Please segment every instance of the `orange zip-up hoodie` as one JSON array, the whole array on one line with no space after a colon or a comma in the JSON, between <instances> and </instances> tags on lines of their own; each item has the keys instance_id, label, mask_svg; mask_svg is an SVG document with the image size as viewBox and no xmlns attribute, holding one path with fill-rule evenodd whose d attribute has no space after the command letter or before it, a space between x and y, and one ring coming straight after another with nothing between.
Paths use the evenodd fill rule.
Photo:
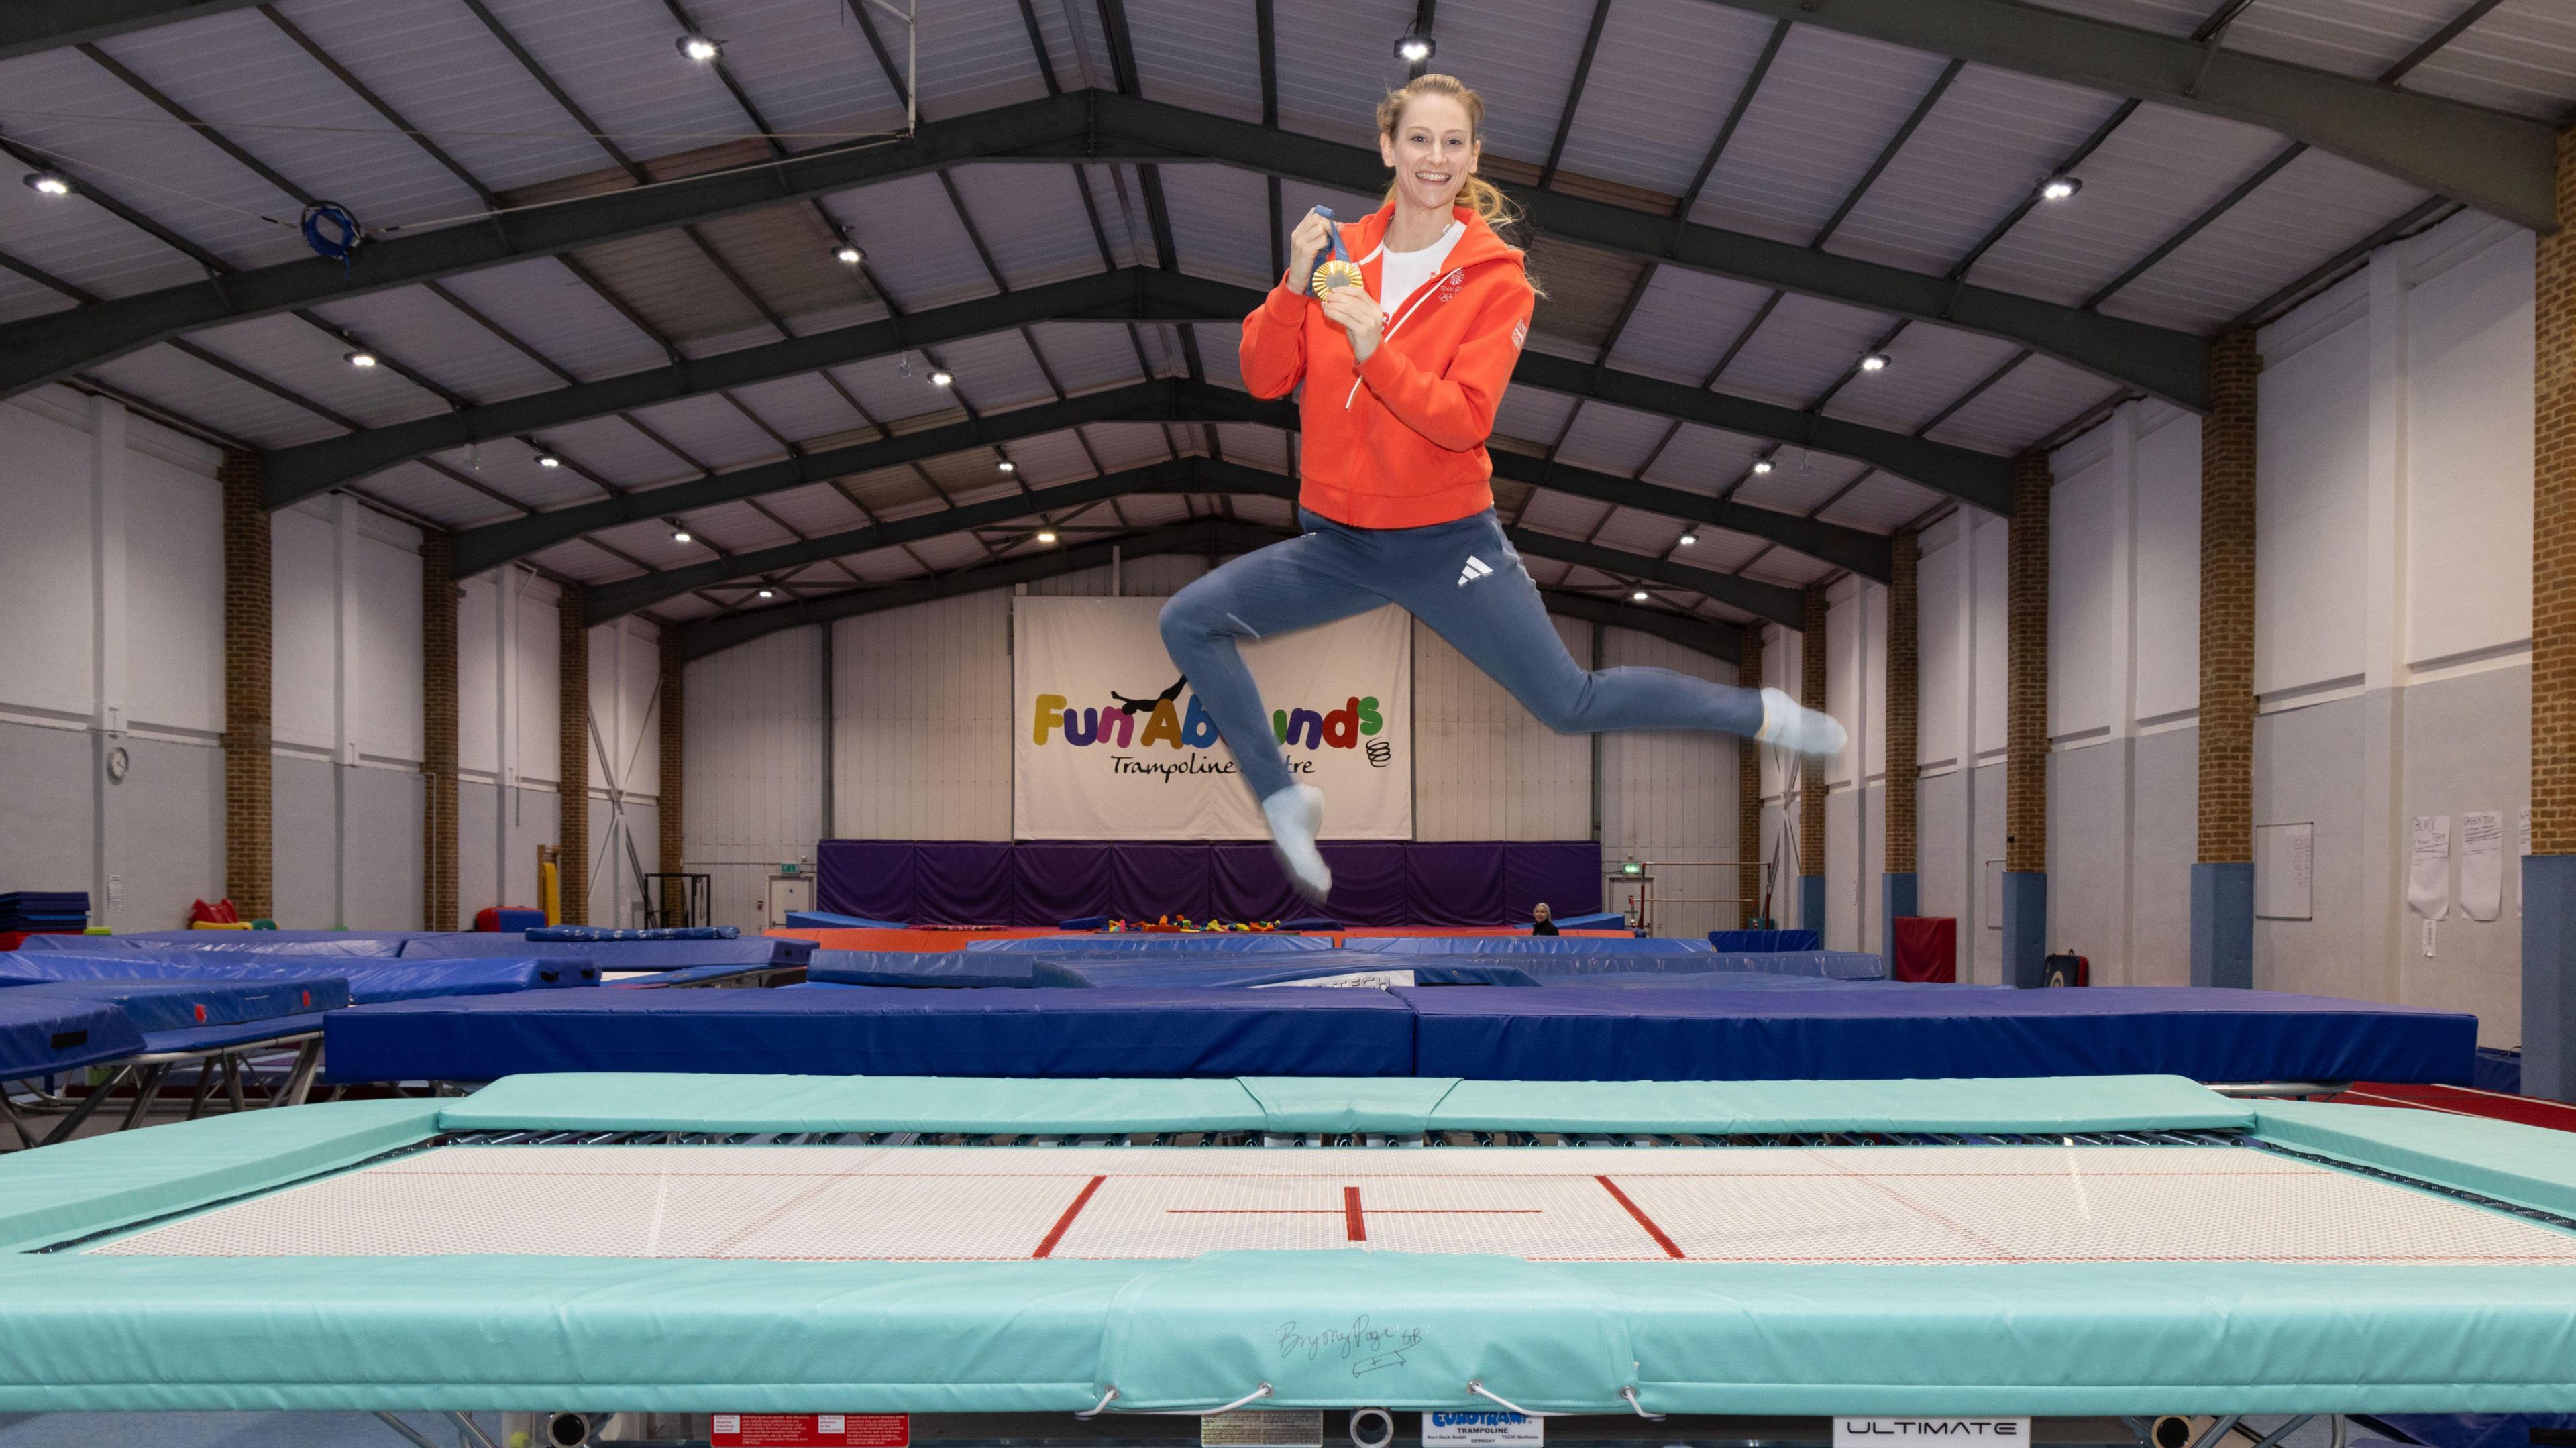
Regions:
<instances>
[{"instance_id":1,"label":"orange zip-up hoodie","mask_svg":"<svg viewBox=\"0 0 2576 1448\"><path fill-rule=\"evenodd\" d=\"M1527 332L1535 297L1521 257L1469 208L1455 209L1465 229L1446 258L1446 269L1395 308L1369 361L1359 365L1346 332L1303 287L1304 278L1285 278L1244 321L1240 350L1241 373L1248 391L1261 398L1282 397L1303 383L1301 506L1347 526L1375 529L1413 528L1451 522L1492 507L1491 464L1484 445ZM1378 297L1383 273L1378 253L1393 210L1391 201L1372 216L1342 227L1344 246L1361 265L1371 297Z\"/></svg>"}]
</instances>

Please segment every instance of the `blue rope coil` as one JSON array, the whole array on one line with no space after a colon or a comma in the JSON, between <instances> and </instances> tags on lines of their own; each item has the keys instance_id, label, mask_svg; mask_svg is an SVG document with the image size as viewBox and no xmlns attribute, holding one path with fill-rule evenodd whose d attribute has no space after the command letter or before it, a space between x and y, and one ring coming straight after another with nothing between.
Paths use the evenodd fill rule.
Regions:
<instances>
[{"instance_id":1,"label":"blue rope coil","mask_svg":"<svg viewBox=\"0 0 2576 1448\"><path fill-rule=\"evenodd\" d=\"M346 207L334 202L319 201L303 209L299 228L307 243L319 256L342 263L345 272L349 267L354 252L363 240L363 233L353 213Z\"/></svg>"}]
</instances>

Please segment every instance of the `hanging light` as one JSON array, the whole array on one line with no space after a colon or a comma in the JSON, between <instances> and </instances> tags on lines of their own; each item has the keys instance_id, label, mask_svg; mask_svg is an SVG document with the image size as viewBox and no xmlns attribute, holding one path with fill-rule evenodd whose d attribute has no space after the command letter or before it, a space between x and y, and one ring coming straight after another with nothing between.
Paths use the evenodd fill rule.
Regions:
<instances>
[{"instance_id":1,"label":"hanging light","mask_svg":"<svg viewBox=\"0 0 2576 1448\"><path fill-rule=\"evenodd\" d=\"M1017 471L1016 464L1008 459L1003 459L997 463L997 471L1006 475L1013 474Z\"/></svg>"},{"instance_id":2,"label":"hanging light","mask_svg":"<svg viewBox=\"0 0 2576 1448\"><path fill-rule=\"evenodd\" d=\"M1699 540L1699 536L1695 530L1686 530L1677 540L1678 546L1685 547L1695 546Z\"/></svg>"},{"instance_id":3,"label":"hanging light","mask_svg":"<svg viewBox=\"0 0 2576 1448\"><path fill-rule=\"evenodd\" d=\"M559 469L562 465L562 461L558 456L548 453L537 453L534 460L537 466L548 470Z\"/></svg>"},{"instance_id":4,"label":"hanging light","mask_svg":"<svg viewBox=\"0 0 2576 1448\"><path fill-rule=\"evenodd\" d=\"M350 366L363 370L376 368L381 360L370 351L359 349L344 354L344 361Z\"/></svg>"},{"instance_id":5,"label":"hanging light","mask_svg":"<svg viewBox=\"0 0 2576 1448\"><path fill-rule=\"evenodd\" d=\"M2057 202L2071 199L2081 191L2083 184L2081 179L2072 175L2062 173L2049 176L2041 184L2039 195L2044 201Z\"/></svg>"},{"instance_id":6,"label":"hanging light","mask_svg":"<svg viewBox=\"0 0 2576 1448\"><path fill-rule=\"evenodd\" d=\"M699 32L686 32L676 38L675 47L684 57L694 62L704 63L711 62L719 56L722 47L719 42Z\"/></svg>"},{"instance_id":7,"label":"hanging light","mask_svg":"<svg viewBox=\"0 0 2576 1448\"><path fill-rule=\"evenodd\" d=\"M756 594L757 598L763 600L774 599L775 591L769 588L760 588Z\"/></svg>"},{"instance_id":8,"label":"hanging light","mask_svg":"<svg viewBox=\"0 0 2576 1448\"><path fill-rule=\"evenodd\" d=\"M942 367L934 370L930 373L929 379L933 385L942 388L947 388L952 386L955 379L950 371Z\"/></svg>"},{"instance_id":9,"label":"hanging light","mask_svg":"<svg viewBox=\"0 0 2576 1448\"><path fill-rule=\"evenodd\" d=\"M688 544L694 541L693 534L683 528L672 532L672 541L677 544Z\"/></svg>"},{"instance_id":10,"label":"hanging light","mask_svg":"<svg viewBox=\"0 0 2576 1448\"><path fill-rule=\"evenodd\" d=\"M1058 540L1058 534L1051 528L1040 528L1035 534L1035 541L1041 544L1050 545L1055 544Z\"/></svg>"},{"instance_id":11,"label":"hanging light","mask_svg":"<svg viewBox=\"0 0 2576 1448\"><path fill-rule=\"evenodd\" d=\"M1859 362L1859 370L1865 373L1875 373L1885 370L1890 364L1890 360L1885 353L1873 352L1864 356Z\"/></svg>"},{"instance_id":12,"label":"hanging light","mask_svg":"<svg viewBox=\"0 0 2576 1448\"><path fill-rule=\"evenodd\" d=\"M859 266L865 259L865 255L861 248L850 242L844 240L834 249L833 258L846 266Z\"/></svg>"},{"instance_id":13,"label":"hanging light","mask_svg":"<svg viewBox=\"0 0 2576 1448\"><path fill-rule=\"evenodd\" d=\"M68 177L58 171L50 169L42 169L25 174L23 181L27 187L47 197L63 197L71 194L73 187Z\"/></svg>"},{"instance_id":14,"label":"hanging light","mask_svg":"<svg viewBox=\"0 0 2576 1448\"><path fill-rule=\"evenodd\" d=\"M1641 603L1649 601L1649 595L1647 591L1641 588L1631 591L1631 601Z\"/></svg>"},{"instance_id":15,"label":"hanging light","mask_svg":"<svg viewBox=\"0 0 2576 1448\"><path fill-rule=\"evenodd\" d=\"M1769 456L1755 460L1751 466L1751 472L1758 477L1770 474L1775 468L1775 463Z\"/></svg>"},{"instance_id":16,"label":"hanging light","mask_svg":"<svg viewBox=\"0 0 2576 1448\"><path fill-rule=\"evenodd\" d=\"M1430 34L1409 31L1395 42L1394 54L1409 65L1419 65L1428 62L1436 51L1436 42Z\"/></svg>"}]
</instances>

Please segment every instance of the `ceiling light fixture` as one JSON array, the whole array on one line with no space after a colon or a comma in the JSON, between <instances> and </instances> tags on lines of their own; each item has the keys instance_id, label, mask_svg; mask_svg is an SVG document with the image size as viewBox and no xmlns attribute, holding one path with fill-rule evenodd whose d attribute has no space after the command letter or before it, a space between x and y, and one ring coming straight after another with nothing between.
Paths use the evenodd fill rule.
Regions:
<instances>
[{"instance_id":1,"label":"ceiling light fixture","mask_svg":"<svg viewBox=\"0 0 2576 1448\"><path fill-rule=\"evenodd\" d=\"M842 241L833 252L834 259L847 266L859 266L865 259L865 255L861 248L850 242Z\"/></svg>"},{"instance_id":2,"label":"ceiling light fixture","mask_svg":"<svg viewBox=\"0 0 2576 1448\"><path fill-rule=\"evenodd\" d=\"M1686 530L1678 539L1678 545L1684 547L1694 546L1699 541L1699 537L1695 530Z\"/></svg>"},{"instance_id":3,"label":"ceiling light fixture","mask_svg":"<svg viewBox=\"0 0 2576 1448\"><path fill-rule=\"evenodd\" d=\"M1647 591L1642 589L1635 589L1631 595L1631 601L1641 603L1649 601L1649 595Z\"/></svg>"},{"instance_id":4,"label":"ceiling light fixture","mask_svg":"<svg viewBox=\"0 0 2576 1448\"><path fill-rule=\"evenodd\" d=\"M1041 528L1035 534L1035 539L1038 543L1052 545L1058 541L1058 534L1052 528Z\"/></svg>"},{"instance_id":5,"label":"ceiling light fixture","mask_svg":"<svg viewBox=\"0 0 2576 1448\"><path fill-rule=\"evenodd\" d=\"M50 197L62 197L71 194L73 187L68 177L53 169L43 169L25 174L23 179L26 186L42 195Z\"/></svg>"},{"instance_id":6,"label":"ceiling light fixture","mask_svg":"<svg viewBox=\"0 0 2576 1448\"><path fill-rule=\"evenodd\" d=\"M1436 51L1436 43L1430 34L1409 31L1395 42L1393 54L1410 65L1419 65L1428 62Z\"/></svg>"},{"instance_id":7,"label":"ceiling light fixture","mask_svg":"<svg viewBox=\"0 0 2576 1448\"><path fill-rule=\"evenodd\" d=\"M548 453L537 453L534 460L539 467L546 469L559 469L562 465L562 461L558 456Z\"/></svg>"},{"instance_id":8,"label":"ceiling light fixture","mask_svg":"<svg viewBox=\"0 0 2576 1448\"><path fill-rule=\"evenodd\" d=\"M687 32L676 38L675 46L679 53L693 62L705 63L714 61L721 52L721 44L710 37L698 32Z\"/></svg>"},{"instance_id":9,"label":"ceiling light fixture","mask_svg":"<svg viewBox=\"0 0 2576 1448\"><path fill-rule=\"evenodd\" d=\"M774 598L775 594L774 590L767 588L762 588L757 591L756 596L758 599L767 600Z\"/></svg>"},{"instance_id":10,"label":"ceiling light fixture","mask_svg":"<svg viewBox=\"0 0 2576 1448\"><path fill-rule=\"evenodd\" d=\"M997 463L997 470L1001 473L1007 475L1016 473L1016 464L1008 459L1003 459Z\"/></svg>"},{"instance_id":11,"label":"ceiling light fixture","mask_svg":"<svg viewBox=\"0 0 2576 1448\"><path fill-rule=\"evenodd\" d=\"M2083 183L2080 178L2065 174L2057 174L2046 177L2040 188L2039 195L2044 201L2055 202L2071 199L2081 191Z\"/></svg>"},{"instance_id":12,"label":"ceiling light fixture","mask_svg":"<svg viewBox=\"0 0 2576 1448\"><path fill-rule=\"evenodd\" d=\"M1751 472L1757 476L1769 475L1775 468L1775 462L1767 456L1754 461L1751 466Z\"/></svg>"},{"instance_id":13,"label":"ceiling light fixture","mask_svg":"<svg viewBox=\"0 0 2576 1448\"><path fill-rule=\"evenodd\" d=\"M348 365L363 370L378 367L380 359L376 355L361 348L344 354L344 359Z\"/></svg>"},{"instance_id":14,"label":"ceiling light fixture","mask_svg":"<svg viewBox=\"0 0 2576 1448\"><path fill-rule=\"evenodd\" d=\"M693 536L689 531L682 529L672 532L672 542L679 544L688 544L694 541Z\"/></svg>"},{"instance_id":15,"label":"ceiling light fixture","mask_svg":"<svg viewBox=\"0 0 2576 1448\"><path fill-rule=\"evenodd\" d=\"M942 388L947 388L952 386L955 379L950 371L942 367L931 372L929 379L933 385Z\"/></svg>"},{"instance_id":16,"label":"ceiling light fixture","mask_svg":"<svg viewBox=\"0 0 2576 1448\"><path fill-rule=\"evenodd\" d=\"M1859 370L1865 373L1876 373L1884 370L1890 365L1890 359L1883 353L1873 352L1864 356L1859 363Z\"/></svg>"}]
</instances>

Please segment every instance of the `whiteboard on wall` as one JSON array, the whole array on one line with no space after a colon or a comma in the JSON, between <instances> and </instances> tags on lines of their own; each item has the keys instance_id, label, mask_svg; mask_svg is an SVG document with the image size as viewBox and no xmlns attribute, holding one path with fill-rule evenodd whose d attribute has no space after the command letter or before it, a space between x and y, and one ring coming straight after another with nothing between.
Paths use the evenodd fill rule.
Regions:
<instances>
[{"instance_id":1,"label":"whiteboard on wall","mask_svg":"<svg viewBox=\"0 0 2576 1448\"><path fill-rule=\"evenodd\" d=\"M2289 823L2256 826L2255 913L2258 918L2300 920L2312 919L2314 823Z\"/></svg>"}]
</instances>

